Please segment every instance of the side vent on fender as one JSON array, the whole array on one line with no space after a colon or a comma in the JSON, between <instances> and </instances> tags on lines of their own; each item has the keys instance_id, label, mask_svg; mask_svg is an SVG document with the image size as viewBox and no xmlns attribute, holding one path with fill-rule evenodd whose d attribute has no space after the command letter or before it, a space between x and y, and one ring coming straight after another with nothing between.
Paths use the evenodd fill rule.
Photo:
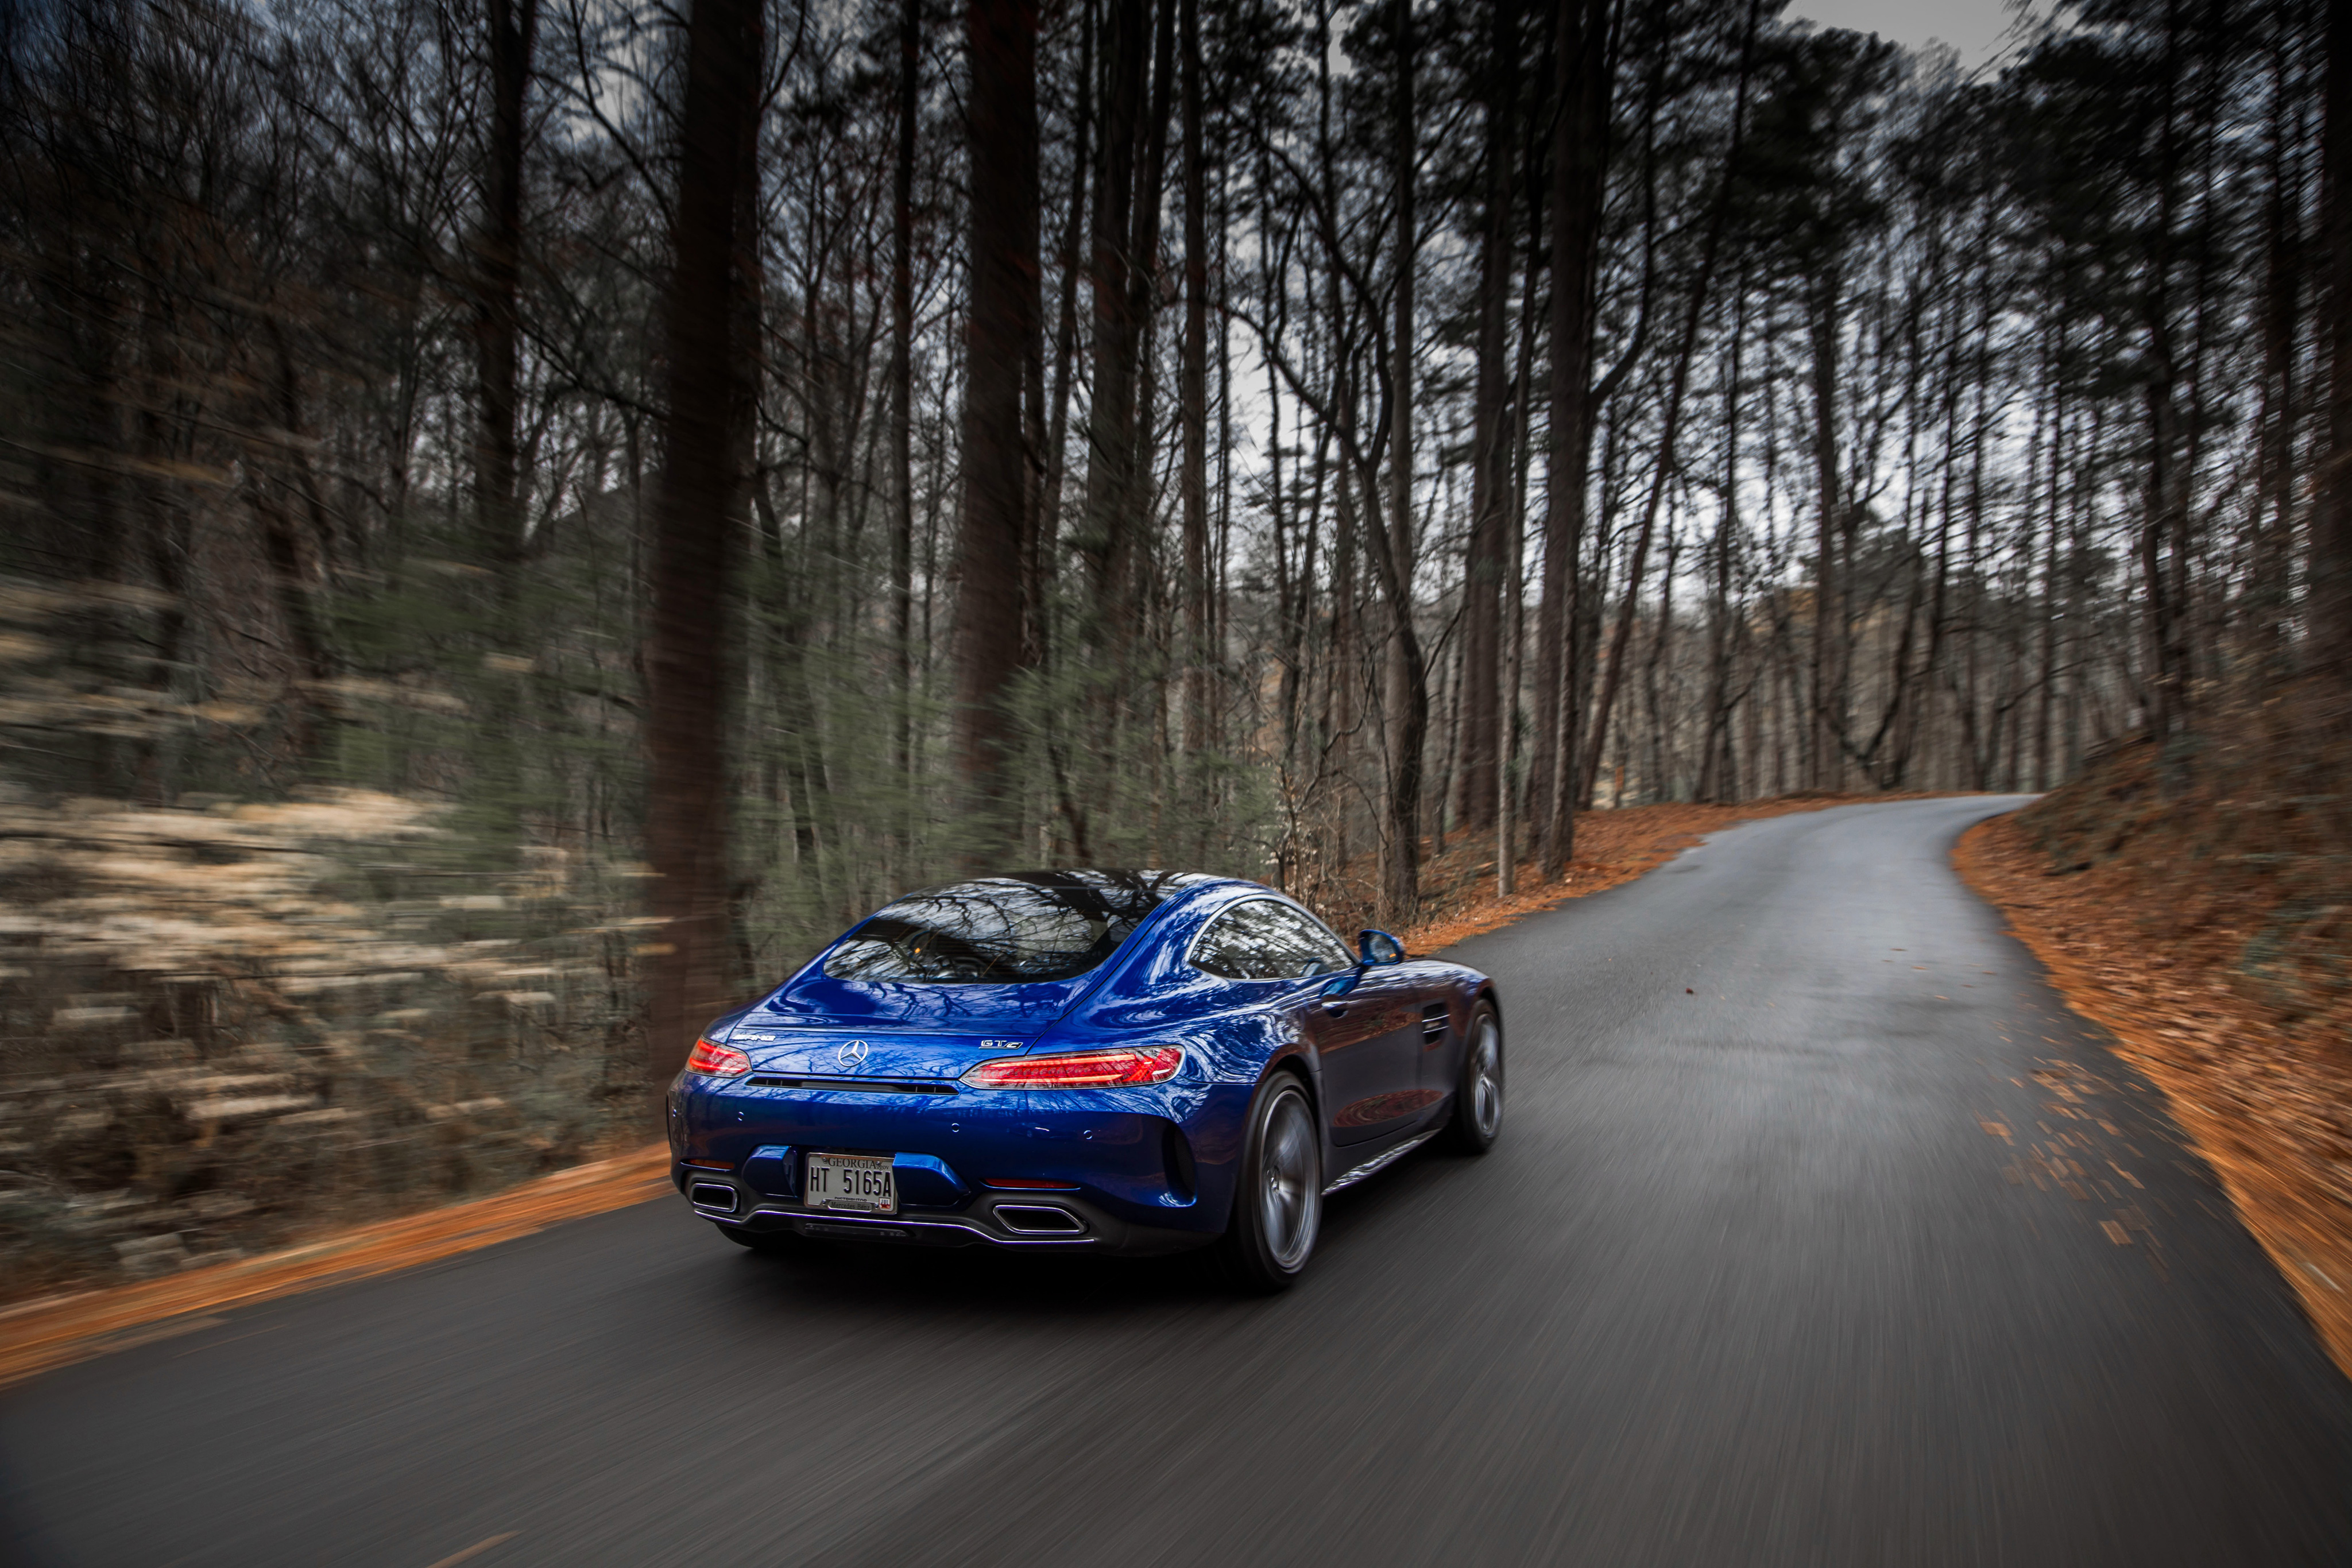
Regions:
<instances>
[{"instance_id":1,"label":"side vent on fender","mask_svg":"<svg viewBox=\"0 0 2352 1568\"><path fill-rule=\"evenodd\" d=\"M1181 1201L1190 1204L1196 1195L1196 1171L1194 1156L1189 1141L1181 1130L1173 1122L1164 1124L1162 1134L1162 1158L1164 1174L1171 1191Z\"/></svg>"},{"instance_id":2,"label":"side vent on fender","mask_svg":"<svg viewBox=\"0 0 2352 1568\"><path fill-rule=\"evenodd\" d=\"M1422 1037L1425 1042L1433 1042L1445 1037L1450 1028L1450 1004L1444 1001L1432 1001L1424 1004L1422 1010Z\"/></svg>"}]
</instances>

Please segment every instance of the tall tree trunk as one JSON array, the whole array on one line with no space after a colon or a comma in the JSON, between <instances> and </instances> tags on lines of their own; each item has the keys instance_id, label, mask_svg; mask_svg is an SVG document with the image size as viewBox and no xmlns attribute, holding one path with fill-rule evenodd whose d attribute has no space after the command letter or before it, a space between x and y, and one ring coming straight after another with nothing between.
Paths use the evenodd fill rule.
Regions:
<instances>
[{"instance_id":1,"label":"tall tree trunk","mask_svg":"<svg viewBox=\"0 0 2352 1568\"><path fill-rule=\"evenodd\" d=\"M1498 677L1502 621L1501 596L1508 551L1505 537L1512 463L1507 431L1509 376L1507 305L1517 253L1512 230L1519 29L1517 0L1494 0L1486 88L1486 157L1474 422L1472 531L1465 559L1458 817L1473 831L1492 826L1497 807L1496 777L1505 739Z\"/></svg>"},{"instance_id":2,"label":"tall tree trunk","mask_svg":"<svg viewBox=\"0 0 2352 1568\"><path fill-rule=\"evenodd\" d=\"M2326 253L2321 331L2329 370L2325 456L2313 519L2309 558L2311 664L2340 685L2352 685L2352 7L2339 3L2325 6L2326 72L2320 224Z\"/></svg>"},{"instance_id":3,"label":"tall tree trunk","mask_svg":"<svg viewBox=\"0 0 2352 1568\"><path fill-rule=\"evenodd\" d=\"M1411 0L1394 0L1397 87L1392 150L1397 231L1391 405L1391 511L1388 538L1376 555L1391 609L1392 637L1389 685L1393 751L1388 796L1389 843L1382 902L1385 917L1402 925L1417 916L1423 755L1429 720L1427 674L1413 621L1412 432L1414 341L1414 277L1417 257L1415 189L1417 131L1414 90L1415 53Z\"/></svg>"},{"instance_id":4,"label":"tall tree trunk","mask_svg":"<svg viewBox=\"0 0 2352 1568\"><path fill-rule=\"evenodd\" d=\"M1742 357L1745 338L1747 279L1744 269L1735 282L1731 305L1733 319L1725 377L1723 486L1717 531L1710 562L1712 580L1707 607L1708 670L1703 721L1702 754L1693 800L1707 803L1735 797L1727 786L1731 751L1730 678L1733 655L1732 562L1738 549L1739 422Z\"/></svg>"},{"instance_id":5,"label":"tall tree trunk","mask_svg":"<svg viewBox=\"0 0 2352 1568\"><path fill-rule=\"evenodd\" d=\"M1024 419L1024 394L1036 313L1038 183L1035 57L1037 14L1034 0L967 0L966 25L971 83L968 98L970 288L963 416L955 753L964 793L965 862L977 870L993 864L1013 848L1017 830L1013 769L1015 733L1005 699L1023 660L1021 576L1029 493Z\"/></svg>"},{"instance_id":6,"label":"tall tree trunk","mask_svg":"<svg viewBox=\"0 0 2352 1568\"><path fill-rule=\"evenodd\" d=\"M733 371L728 379L727 456L723 470L732 485L726 515L735 520L731 537L739 555L747 551L756 496L764 497L764 484L758 471L758 407L764 297L760 195L757 164L763 70L754 51L753 87L737 119L738 175L734 183L733 264L729 299ZM755 968L748 914L759 876L735 876L730 864L723 952L728 961L726 993L735 996L750 983ZM806 650L795 646L793 661L779 666L784 679L806 694L810 720L793 738L803 758L822 748L821 715L810 682ZM805 800L814 845L824 776L820 754L812 773L816 787L796 790L796 800ZM735 686L743 684L740 659L726 671ZM823 863L813 854L809 869L814 876ZM814 883L822 901L823 881Z\"/></svg>"},{"instance_id":7,"label":"tall tree trunk","mask_svg":"<svg viewBox=\"0 0 2352 1568\"><path fill-rule=\"evenodd\" d=\"M1547 879L1559 875L1573 854L1574 829L1570 775L1578 748L1579 710L1571 680L1591 447L1597 415L1591 374L1600 253L1604 226L1612 66L1613 0L1559 0L1556 22L1556 109L1551 174L1550 445L1548 456L1544 576L1534 697L1538 729L1535 772L1542 778L1540 874Z\"/></svg>"},{"instance_id":8,"label":"tall tree trunk","mask_svg":"<svg viewBox=\"0 0 2352 1568\"><path fill-rule=\"evenodd\" d=\"M2058 781L2053 775L2053 711L2059 675L2058 654L2061 620L2059 582L2061 495L2056 464L2063 455L2064 426L2062 402L2053 425L2053 460L2042 580L2040 673L2034 725L2035 761L2032 787L2038 791L2053 789Z\"/></svg>"},{"instance_id":9,"label":"tall tree trunk","mask_svg":"<svg viewBox=\"0 0 2352 1568\"><path fill-rule=\"evenodd\" d=\"M1072 182L1060 260L1062 276L1054 339L1054 381L1044 458L1045 477L1031 523L1033 552L1040 564L1041 578L1050 579L1058 549L1062 495L1065 481L1067 417L1076 342L1076 302L1082 262L1091 161L1097 11L1093 0L1082 0L1082 38L1078 79L1081 89L1076 94Z\"/></svg>"},{"instance_id":10,"label":"tall tree trunk","mask_svg":"<svg viewBox=\"0 0 2352 1568\"><path fill-rule=\"evenodd\" d=\"M1335 524L1330 640L1327 655L1327 690L1332 714L1324 763L1325 774L1345 778L1355 752L1361 695L1357 545L1359 524L1352 487L1356 407L1350 367L1354 350L1341 293L1342 257L1330 222L1329 205L1338 192L1332 113L1335 96L1330 68L1332 34L1330 0L1316 0L1317 166L1326 204L1321 218L1325 240L1324 308L1332 417L1325 422L1339 444L1331 469ZM1334 865L1345 868L1351 852L1349 803L1343 797L1332 805L1330 852Z\"/></svg>"},{"instance_id":11,"label":"tall tree trunk","mask_svg":"<svg viewBox=\"0 0 2352 1568\"><path fill-rule=\"evenodd\" d=\"M1157 333L1160 249L1170 121L1174 104L1176 11L1179 0L1160 0L1155 19L1151 84L1148 111L1140 127L1133 229L1129 247L1129 314L1137 329L1134 406L1129 419L1129 455L1124 559L1115 573L1127 586L1129 616L1139 630L1146 609L1145 577L1152 563L1148 545L1151 536L1158 429L1155 405L1160 382L1154 359Z\"/></svg>"},{"instance_id":12,"label":"tall tree trunk","mask_svg":"<svg viewBox=\"0 0 2352 1568\"><path fill-rule=\"evenodd\" d=\"M1312 613L1318 508L1312 509L1299 529L1298 565L1295 571L1290 565L1289 518L1283 457L1283 426L1279 373L1272 354L1265 356L1267 419L1268 506L1277 570L1279 678L1276 708L1281 737L1281 783L1286 806L1292 799L1291 784L1298 768L1301 734L1301 689L1307 653L1307 626ZM1286 254L1279 266L1274 258L1272 200L1262 199L1258 214L1260 297L1276 299L1274 332L1279 339L1286 320ZM1261 193L1270 190L1272 183L1262 160L1259 170ZM1313 286L1311 273L1306 283L1311 302ZM1320 475L1319 461L1312 471Z\"/></svg>"},{"instance_id":13,"label":"tall tree trunk","mask_svg":"<svg viewBox=\"0 0 2352 1568\"><path fill-rule=\"evenodd\" d=\"M478 379L475 466L480 537L501 579L502 620L511 621L514 574L520 566L523 542L517 510L517 412L520 326L519 308L522 175L526 137L525 109L540 0L488 0L491 104L482 225L477 244L476 338ZM511 636L511 625L501 624L499 634Z\"/></svg>"},{"instance_id":14,"label":"tall tree trunk","mask_svg":"<svg viewBox=\"0 0 2352 1568\"><path fill-rule=\"evenodd\" d=\"M1833 790L1843 782L1843 743L1845 727L1844 681L1840 656L1843 647L1845 617L1840 547L1843 530L1835 407L1838 371L1842 278L1834 264L1826 267L1811 298L1811 385L1813 411L1813 449L1818 507L1811 658L1813 689L1811 789Z\"/></svg>"},{"instance_id":15,"label":"tall tree trunk","mask_svg":"<svg viewBox=\"0 0 2352 1568\"><path fill-rule=\"evenodd\" d=\"M1184 638L1181 659L1184 748L1193 758L1210 749L1211 579L1208 536L1206 388L1208 282L1202 81L1198 0L1179 0L1183 112L1184 289L1185 321L1181 360L1179 397L1182 432L1181 508Z\"/></svg>"},{"instance_id":16,"label":"tall tree trunk","mask_svg":"<svg viewBox=\"0 0 2352 1568\"><path fill-rule=\"evenodd\" d=\"M1088 196L1093 171L1090 141L1094 124L1097 14L1096 0L1081 0L1081 48L1075 104L1071 189L1060 253L1061 279L1054 337L1054 378L1043 457L1044 473L1029 523L1032 580L1024 594L1041 640L1031 654L1041 666L1049 662L1051 590L1057 575L1067 457L1068 413L1076 355L1077 288L1082 273L1089 271L1081 252L1087 235ZM1069 787L1068 751L1070 736L1060 714L1049 710L1043 717L1047 766L1055 782L1056 806L1068 827L1080 862L1091 859L1085 816Z\"/></svg>"},{"instance_id":17,"label":"tall tree trunk","mask_svg":"<svg viewBox=\"0 0 2352 1568\"><path fill-rule=\"evenodd\" d=\"M1601 503L1593 529L1594 549L1576 565L1578 581L1569 629L1563 696L1576 732L1563 744L1556 759L1558 788L1570 812L1592 810L1591 788L1580 782L1592 771L1588 754L1601 747L1591 722L1603 651L1602 629L1612 588L1611 572L1617 565L1610 547L1621 538L1617 523L1624 466L1620 455L1628 437L1627 421L1612 420L1599 446L1596 486ZM1605 412L1607 399L1596 400Z\"/></svg>"},{"instance_id":18,"label":"tall tree trunk","mask_svg":"<svg viewBox=\"0 0 2352 1568\"><path fill-rule=\"evenodd\" d=\"M1076 543L1087 560L1094 605L1094 643L1117 651L1131 632L1122 575L1130 552L1129 511L1132 491L1137 329L1130 293L1130 240L1138 127L1144 87L1150 14L1148 0L1108 0L1102 43L1101 141L1093 222L1093 386L1088 415L1088 465L1085 529Z\"/></svg>"},{"instance_id":19,"label":"tall tree trunk","mask_svg":"<svg viewBox=\"0 0 2352 1568\"><path fill-rule=\"evenodd\" d=\"M2186 783L2173 743L2183 727L2189 685L2184 642L2186 607L2173 591L2167 551L2183 530L2188 486L2191 477L2179 462L2181 419L2174 393L2179 367L2175 348L2171 282L2181 153L2176 121L2176 89L2180 78L2179 5L2166 6L2164 57L2159 70L2163 102L2154 178L2158 185L2147 284L2142 294L2147 336L2143 400L2147 420L2148 456L2138 546L2146 595L2151 695L2149 727L2158 747L2160 785L2168 796ZM2315 518L2315 542L2322 526Z\"/></svg>"},{"instance_id":20,"label":"tall tree trunk","mask_svg":"<svg viewBox=\"0 0 2352 1568\"><path fill-rule=\"evenodd\" d=\"M475 471L478 538L495 574L496 605L489 634L494 652L510 660L522 653L521 587L525 546L519 487L517 435L522 179L526 135L525 109L538 15L538 0L488 0L490 133L484 172L485 204L476 256L475 334L478 362ZM509 838L519 838L520 748L516 743L521 691L512 665L495 673L481 767L493 798L504 804Z\"/></svg>"},{"instance_id":21,"label":"tall tree trunk","mask_svg":"<svg viewBox=\"0 0 2352 1568\"><path fill-rule=\"evenodd\" d=\"M1672 663L1675 627L1673 593L1683 534L1677 521L1679 507L1669 510L1657 620L1644 664L1644 683L1649 727L1649 759L1644 766L1643 800L1653 802L1677 799L1674 779L1675 765L1671 689L1674 680Z\"/></svg>"},{"instance_id":22,"label":"tall tree trunk","mask_svg":"<svg viewBox=\"0 0 2352 1568\"><path fill-rule=\"evenodd\" d=\"M336 664L331 639L331 612L315 584L328 581L332 539L326 507L310 466L309 427L301 410L299 368L282 321L274 315L262 327L271 350L278 420L288 438L277 456L293 472L293 481L281 487L299 493L305 526L298 526L289 504L268 476L257 472L254 487L264 528L264 546L275 597L287 629L289 649L302 674L304 691L289 707L288 748L303 760L328 755L338 706L329 693ZM158 629L159 673L177 664L185 611L177 601L184 591L182 562L188 552L187 519L181 507L158 497L153 502L151 554L159 579L176 601L160 616Z\"/></svg>"},{"instance_id":23,"label":"tall tree trunk","mask_svg":"<svg viewBox=\"0 0 2352 1568\"><path fill-rule=\"evenodd\" d=\"M2294 440L2301 412L2296 400L2297 350L2301 324L2304 251L2299 195L2304 103L2290 77L2296 34L2283 25L2273 47L2264 283L2260 317L2263 359L2258 428L2260 445L2250 533L2254 545L2249 591L2256 679L2269 682L2284 673L2291 571Z\"/></svg>"},{"instance_id":24,"label":"tall tree trunk","mask_svg":"<svg viewBox=\"0 0 2352 1568\"><path fill-rule=\"evenodd\" d=\"M1496 867L1497 896L1508 897L1516 893L1520 803L1527 798L1523 778L1516 789L1511 766L1517 754L1519 705L1525 674L1526 617L1526 492L1529 468L1537 309L1545 252L1541 185L1530 178L1528 187L1529 217L1514 389L1513 429L1507 505L1508 562L1507 643L1501 685L1496 778ZM1525 161L1531 172L1538 161L1536 147L1530 140Z\"/></svg>"},{"instance_id":25,"label":"tall tree trunk","mask_svg":"<svg viewBox=\"0 0 2352 1568\"><path fill-rule=\"evenodd\" d=\"M730 840L726 758L734 578L743 528L733 511L742 493L730 465L737 445L728 426L740 412L735 273L740 185L757 177L745 127L758 112L762 10L755 0L696 0L688 24L673 268L666 304L667 361L665 456L652 552L653 627L648 660L646 858L652 873L649 902L661 938L647 972L647 1068L654 1085L663 1085L683 1062L696 1030L727 1001Z\"/></svg>"},{"instance_id":26,"label":"tall tree trunk","mask_svg":"<svg viewBox=\"0 0 2352 1568\"><path fill-rule=\"evenodd\" d=\"M902 779L912 774L913 664L912 659L913 484L911 394L913 184L919 111L922 0L903 0L898 30L899 60L897 101L897 142L894 172L889 384L891 461L891 614L896 706L893 716L895 767Z\"/></svg>"}]
</instances>

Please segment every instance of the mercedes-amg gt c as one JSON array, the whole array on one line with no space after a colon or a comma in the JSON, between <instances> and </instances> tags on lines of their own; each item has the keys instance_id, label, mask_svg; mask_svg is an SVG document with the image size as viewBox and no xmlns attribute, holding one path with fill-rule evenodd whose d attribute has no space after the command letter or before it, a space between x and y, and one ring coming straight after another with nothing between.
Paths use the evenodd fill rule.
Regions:
<instances>
[{"instance_id":1,"label":"mercedes-amg gt c","mask_svg":"<svg viewBox=\"0 0 2352 1568\"><path fill-rule=\"evenodd\" d=\"M774 1251L811 1238L1139 1254L1219 1244L1236 1280L1252 1290L1282 1290L1298 1275L1315 1247L1324 1197L1441 1134L1464 1154L1484 1153L1498 1134L1505 1080L1502 1018L1492 981L1461 965L1408 957L1394 936L1366 930L1353 952L1305 907L1256 883L1192 873L1064 870L982 878L911 894L857 924L772 995L710 1025L668 1093L674 1179L695 1209L738 1244Z\"/></svg>"}]
</instances>

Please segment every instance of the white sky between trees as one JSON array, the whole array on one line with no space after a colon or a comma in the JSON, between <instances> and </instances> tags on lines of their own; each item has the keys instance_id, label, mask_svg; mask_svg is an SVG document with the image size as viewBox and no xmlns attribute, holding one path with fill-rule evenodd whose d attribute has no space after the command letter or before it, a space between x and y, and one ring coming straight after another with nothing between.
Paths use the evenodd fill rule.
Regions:
<instances>
[{"instance_id":1,"label":"white sky between trees","mask_svg":"<svg viewBox=\"0 0 2352 1568\"><path fill-rule=\"evenodd\" d=\"M1788 19L1808 21L1824 28L1843 28L1874 34L1916 51L1935 40L1957 50L1962 68L1974 71L1999 54L2021 12L2038 18L2053 9L2051 0L1797 0L1783 14Z\"/></svg>"}]
</instances>

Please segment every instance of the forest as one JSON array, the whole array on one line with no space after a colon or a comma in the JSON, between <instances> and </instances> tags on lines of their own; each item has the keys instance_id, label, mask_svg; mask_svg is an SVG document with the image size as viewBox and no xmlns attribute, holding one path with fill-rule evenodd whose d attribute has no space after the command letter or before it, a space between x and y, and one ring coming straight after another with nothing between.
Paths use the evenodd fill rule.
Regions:
<instances>
[{"instance_id":1,"label":"forest","mask_svg":"<svg viewBox=\"0 0 2352 1568\"><path fill-rule=\"evenodd\" d=\"M572 1156L642 1113L699 1027L890 896L977 867L1172 865L1256 877L1355 922L1411 926L1443 855L1509 892L1561 876L1588 811L1819 792L2048 789L2115 746L2146 740L2177 788L2269 703L2340 728L2352 669L2352 20L2315 0L2083 0L2017 28L1991 68L1792 19L1768 0L6 0L0 4L0 877L11 1180L0 1220L53 1250L145 1254L87 1195L131 1191L195 1215L274 1202L253 1169L331 1161L386 1193L457 1190ZM49 1127L99 1134L50 1160Z\"/></svg>"}]
</instances>

